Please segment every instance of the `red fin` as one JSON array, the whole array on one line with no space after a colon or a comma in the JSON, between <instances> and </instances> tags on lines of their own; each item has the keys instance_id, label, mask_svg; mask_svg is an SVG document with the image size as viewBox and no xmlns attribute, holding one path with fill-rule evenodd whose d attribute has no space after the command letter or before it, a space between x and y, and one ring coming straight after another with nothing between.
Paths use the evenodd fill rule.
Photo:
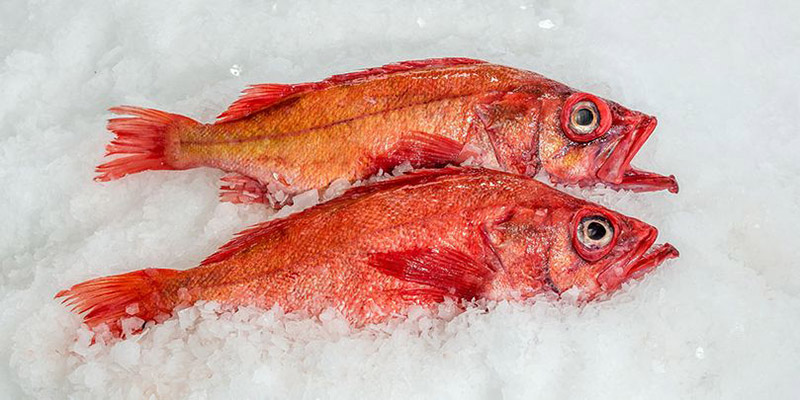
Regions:
<instances>
[{"instance_id":1,"label":"red fin","mask_svg":"<svg viewBox=\"0 0 800 400\"><path fill-rule=\"evenodd\" d=\"M229 122L243 118L265 109L293 95L319 90L335 85L373 76L402 72L418 69L485 63L485 61L466 58L437 58L439 59L416 60L399 62L360 71L332 76L322 81L296 84L262 84L252 85L243 91L242 96L233 103L228 109L218 116L218 123Z\"/></svg>"},{"instance_id":2,"label":"red fin","mask_svg":"<svg viewBox=\"0 0 800 400\"><path fill-rule=\"evenodd\" d=\"M220 195L220 200L235 203L245 204L262 203L266 203L266 198L267 188L257 180L243 175L235 174L231 174L220 179L225 183L221 188Z\"/></svg>"},{"instance_id":3,"label":"red fin","mask_svg":"<svg viewBox=\"0 0 800 400\"><path fill-rule=\"evenodd\" d=\"M439 58L403 61L384 65L380 67L372 68L354 72L336 75L327 78L324 82L339 83L344 83L367 77L408 71L426 68L437 68L461 65L478 64L483 64L487 61L467 58Z\"/></svg>"},{"instance_id":4,"label":"red fin","mask_svg":"<svg viewBox=\"0 0 800 400\"><path fill-rule=\"evenodd\" d=\"M118 179L126 175L148 170L169 170L178 169L168 163L166 156L167 143L177 131L200 124L192 119L179 115L151 109L127 106L110 108L111 113L132 115L136 117L118 118L111 118L106 128L116 134L116 138L106 147L106 156L121 154L127 155L99 165L95 170L100 174L94 179L98 181L108 181Z\"/></svg>"},{"instance_id":5,"label":"red fin","mask_svg":"<svg viewBox=\"0 0 800 400\"><path fill-rule=\"evenodd\" d=\"M288 218L281 218L260 223L252 226L236 234L234 239L225 244L214 253L202 261L200 265L203 266L225 260L238 252L251 246L265 236L277 235L279 231L286 225Z\"/></svg>"},{"instance_id":6,"label":"red fin","mask_svg":"<svg viewBox=\"0 0 800 400\"><path fill-rule=\"evenodd\" d=\"M458 250L450 248L432 249L425 248L405 251L378 253L371 254L369 263L377 269L386 274L402 280L430 286L443 294L468 299L477 297L493 272L489 266Z\"/></svg>"},{"instance_id":7,"label":"red fin","mask_svg":"<svg viewBox=\"0 0 800 400\"><path fill-rule=\"evenodd\" d=\"M299 93L303 93L321 89L329 85L322 82L316 82L314 83L288 84L259 84L250 86L242 92L242 96L229 106L229 108L217 117L217 123L229 122L240 119L269 107L288 97Z\"/></svg>"},{"instance_id":8,"label":"red fin","mask_svg":"<svg viewBox=\"0 0 800 400\"><path fill-rule=\"evenodd\" d=\"M374 168L389 171L394 167L407 161L416 168L431 167L441 166L456 160L464 146L462 143L443 136L435 135L422 132L411 132L400 139L387 154L377 157L374 161Z\"/></svg>"},{"instance_id":9,"label":"red fin","mask_svg":"<svg viewBox=\"0 0 800 400\"><path fill-rule=\"evenodd\" d=\"M83 321L91 327L107 323L112 332L121 333L120 320L127 317L137 317L146 321L151 320L159 314L171 312L174 304L167 304L162 300L160 291L162 282L166 279L175 276L179 271L168 269L146 269L113 276L98 278L74 285L71 289L60 291L55 297L64 298L63 302L73 310L79 313L85 313Z\"/></svg>"}]
</instances>

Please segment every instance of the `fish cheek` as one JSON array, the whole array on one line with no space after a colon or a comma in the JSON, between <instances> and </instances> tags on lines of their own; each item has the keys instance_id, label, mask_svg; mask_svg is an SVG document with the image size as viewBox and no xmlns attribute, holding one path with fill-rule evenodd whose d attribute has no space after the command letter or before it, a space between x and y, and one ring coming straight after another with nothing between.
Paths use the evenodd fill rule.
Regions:
<instances>
[{"instance_id":1,"label":"fish cheek","mask_svg":"<svg viewBox=\"0 0 800 400\"><path fill-rule=\"evenodd\" d=\"M528 93L509 93L499 98L491 97L489 101L476 106L475 112L499 163L506 170L531 176L535 175L540 167L539 161L536 155L538 144L538 136L536 132L539 99Z\"/></svg>"},{"instance_id":2,"label":"fish cheek","mask_svg":"<svg viewBox=\"0 0 800 400\"><path fill-rule=\"evenodd\" d=\"M549 242L541 227L536 227L529 225L516 225L511 227L506 226L496 230L492 233L492 247L502 267L502 272L498 277L495 286L500 286L510 289L513 297L527 298L532 297L546 290L550 290L550 284L547 270L548 262L547 257L549 249Z\"/></svg>"},{"instance_id":3,"label":"fish cheek","mask_svg":"<svg viewBox=\"0 0 800 400\"><path fill-rule=\"evenodd\" d=\"M541 124L539 132L539 156L543 167L550 177L551 181L568 184L575 184L586 179L589 169L589 160L585 155L586 145L574 143L565 136L559 126L553 123Z\"/></svg>"},{"instance_id":4,"label":"fish cheek","mask_svg":"<svg viewBox=\"0 0 800 400\"><path fill-rule=\"evenodd\" d=\"M563 159L572 143L564 134L561 127L560 120L561 108L566 98L556 97L551 98L540 98L541 103L539 111L537 127L538 143L538 156L542 167L554 181L569 183L566 178L570 175L570 166L568 161Z\"/></svg>"},{"instance_id":5,"label":"fish cheek","mask_svg":"<svg viewBox=\"0 0 800 400\"><path fill-rule=\"evenodd\" d=\"M582 268L580 268L576 276L573 286L579 289L581 293L581 297L585 299L589 299L593 298L603 290L597 280L597 276L591 263L587 263L587 265Z\"/></svg>"},{"instance_id":6,"label":"fish cheek","mask_svg":"<svg viewBox=\"0 0 800 400\"><path fill-rule=\"evenodd\" d=\"M557 292L562 292L568 290L579 283L582 272L585 271L588 263L579 256L572 246L571 234L558 234L552 236L552 243L547 254L549 278ZM564 232L570 232L565 226L561 231Z\"/></svg>"}]
</instances>

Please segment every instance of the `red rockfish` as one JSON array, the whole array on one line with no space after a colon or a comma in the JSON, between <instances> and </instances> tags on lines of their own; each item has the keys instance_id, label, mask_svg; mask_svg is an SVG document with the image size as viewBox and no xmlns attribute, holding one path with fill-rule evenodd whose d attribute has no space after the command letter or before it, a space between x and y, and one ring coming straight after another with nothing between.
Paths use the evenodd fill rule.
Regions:
<instances>
[{"instance_id":1,"label":"red rockfish","mask_svg":"<svg viewBox=\"0 0 800 400\"><path fill-rule=\"evenodd\" d=\"M112 332L120 332L122 319L130 317L162 321L177 307L189 305L202 299L232 306L253 305L268 308L278 303L285 311L305 311L315 315L330 306L340 311L354 326L379 322L414 305L430 307L448 297L459 299L526 299L551 290L557 293L577 287L586 301L615 290L625 281L640 276L679 252L669 244L652 247L658 234L655 227L591 203L569 196L528 177L493 170L470 168L448 168L424 170L389 180L350 189L340 197L284 218L265 222L245 230L197 267L182 271L167 269L148 269L86 281L56 295L82 314L90 328L107 322Z\"/></svg>"},{"instance_id":2,"label":"red rockfish","mask_svg":"<svg viewBox=\"0 0 800 400\"><path fill-rule=\"evenodd\" d=\"M108 129L118 136L107 147L107 155L125 155L99 166L96 181L107 181L145 170L180 170L204 166L234 173L225 178L221 199L236 202L272 202L311 189L321 189L338 179L356 181L407 162L416 168L437 167L472 160L479 164L533 177L542 167L554 182L584 186L602 183L614 188L639 191L678 190L676 179L632 168L631 160L657 126L655 118L587 93L580 92L535 73L472 59L447 58L400 62L362 71L334 76L318 82L295 84L262 84L252 86L212 124L202 124L183 116L155 110L126 106L111 108L111 112L133 116L109 120Z\"/></svg>"}]
</instances>

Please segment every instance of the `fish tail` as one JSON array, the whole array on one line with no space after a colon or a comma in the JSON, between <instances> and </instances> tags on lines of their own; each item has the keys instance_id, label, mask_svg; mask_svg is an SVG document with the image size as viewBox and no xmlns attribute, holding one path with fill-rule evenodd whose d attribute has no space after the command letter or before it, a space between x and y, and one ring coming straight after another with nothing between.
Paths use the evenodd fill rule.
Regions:
<instances>
[{"instance_id":1,"label":"fish tail","mask_svg":"<svg viewBox=\"0 0 800 400\"><path fill-rule=\"evenodd\" d=\"M130 115L134 117L111 118L108 123L107 128L117 136L106 148L106 156L117 155L125 155L100 165L95 170L99 175L94 180L104 182L121 178L126 175L149 170L168 170L185 169L177 165L179 145L177 147L181 132L202 125L187 117L152 109L128 106L121 106L110 108L111 113Z\"/></svg>"},{"instance_id":2,"label":"fish tail","mask_svg":"<svg viewBox=\"0 0 800 400\"><path fill-rule=\"evenodd\" d=\"M137 317L145 321L150 321L161 315L169 315L176 304L171 300L166 299L162 290L165 281L180 273L178 270L149 268L128 273L94 279L75 285L69 289L63 290L56 294L55 299L63 298L62 302L78 313L84 313L84 322L91 327L105 323L113 333L118 335L122 333L122 319Z\"/></svg>"}]
</instances>

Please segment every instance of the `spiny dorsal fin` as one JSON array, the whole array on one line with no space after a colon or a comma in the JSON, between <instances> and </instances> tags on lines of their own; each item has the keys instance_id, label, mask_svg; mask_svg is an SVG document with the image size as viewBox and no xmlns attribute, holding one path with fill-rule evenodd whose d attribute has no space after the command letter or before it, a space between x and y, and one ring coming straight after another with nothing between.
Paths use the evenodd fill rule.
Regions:
<instances>
[{"instance_id":1,"label":"spiny dorsal fin","mask_svg":"<svg viewBox=\"0 0 800 400\"><path fill-rule=\"evenodd\" d=\"M242 92L242 96L229 106L229 108L217 117L217 123L229 122L240 119L267 108L293 95L321 89L330 86L322 82L296 84L258 84L250 86Z\"/></svg>"},{"instance_id":2,"label":"spiny dorsal fin","mask_svg":"<svg viewBox=\"0 0 800 400\"><path fill-rule=\"evenodd\" d=\"M203 260L199 265L202 266L222 261L228 258L242 250L247 248L259 241L262 237L272 235L284 228L291 217L287 217L268 221L256 224L236 234L234 238L222 246L214 253Z\"/></svg>"},{"instance_id":3,"label":"spiny dorsal fin","mask_svg":"<svg viewBox=\"0 0 800 400\"><path fill-rule=\"evenodd\" d=\"M368 77L408 71L427 68L437 68L461 65L478 64L482 64L487 62L481 60L466 58L434 58L430 59L404 61L384 65L380 67L372 68L354 72L336 75L327 78L322 82L339 83L344 83Z\"/></svg>"},{"instance_id":4,"label":"spiny dorsal fin","mask_svg":"<svg viewBox=\"0 0 800 400\"><path fill-rule=\"evenodd\" d=\"M242 96L238 99L224 112L217 117L217 123L229 122L243 118L265 109L293 95L319 90L338 84L350 82L369 77L426 68L446 67L450 66L485 63L485 61L466 58L438 58L434 59L405 61L389 64L383 66L350 73L335 75L318 82L294 84L260 84L252 85L243 91Z\"/></svg>"}]
</instances>

